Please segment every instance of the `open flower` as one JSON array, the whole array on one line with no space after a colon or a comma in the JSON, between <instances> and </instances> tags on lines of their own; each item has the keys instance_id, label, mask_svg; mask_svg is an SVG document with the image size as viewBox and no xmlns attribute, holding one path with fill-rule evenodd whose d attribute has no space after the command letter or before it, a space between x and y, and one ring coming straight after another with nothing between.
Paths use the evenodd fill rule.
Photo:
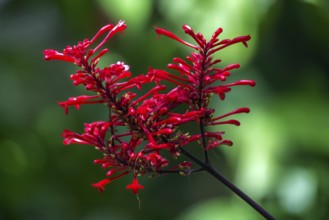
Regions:
<instances>
[{"instance_id":1,"label":"open flower","mask_svg":"<svg viewBox=\"0 0 329 220\"><path fill-rule=\"evenodd\" d=\"M127 185L126 187L127 189L131 189L131 190L134 194L138 194L138 192L139 190L144 188L144 186L140 185L138 182L137 178L134 178L131 184Z\"/></svg>"}]
</instances>

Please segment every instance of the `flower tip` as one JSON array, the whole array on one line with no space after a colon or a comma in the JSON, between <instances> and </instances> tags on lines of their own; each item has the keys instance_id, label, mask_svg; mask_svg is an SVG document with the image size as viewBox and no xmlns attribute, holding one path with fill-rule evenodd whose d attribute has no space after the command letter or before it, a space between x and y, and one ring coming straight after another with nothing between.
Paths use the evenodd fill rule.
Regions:
<instances>
[{"instance_id":1,"label":"flower tip","mask_svg":"<svg viewBox=\"0 0 329 220\"><path fill-rule=\"evenodd\" d=\"M122 31L126 29L127 27L127 25L126 25L124 20L120 20L117 25L118 28L119 26L119 31Z\"/></svg>"},{"instance_id":2,"label":"flower tip","mask_svg":"<svg viewBox=\"0 0 329 220\"><path fill-rule=\"evenodd\" d=\"M237 109L235 113L249 113L250 111L250 109L246 107L242 107L242 108Z\"/></svg>"},{"instance_id":3,"label":"flower tip","mask_svg":"<svg viewBox=\"0 0 329 220\"><path fill-rule=\"evenodd\" d=\"M213 34L211 40L213 42L217 41L219 39L217 38L223 31L223 29L219 27Z\"/></svg>"},{"instance_id":4,"label":"flower tip","mask_svg":"<svg viewBox=\"0 0 329 220\"><path fill-rule=\"evenodd\" d=\"M52 60L51 59L49 55L44 55L44 60L48 61Z\"/></svg>"},{"instance_id":5,"label":"flower tip","mask_svg":"<svg viewBox=\"0 0 329 220\"><path fill-rule=\"evenodd\" d=\"M167 31L163 29L156 26L154 26L156 34L160 35L165 33Z\"/></svg>"},{"instance_id":6,"label":"flower tip","mask_svg":"<svg viewBox=\"0 0 329 220\"><path fill-rule=\"evenodd\" d=\"M182 28L185 32L185 33L189 34L193 33L194 35L194 33L193 29L189 26L185 24L185 25L182 26Z\"/></svg>"},{"instance_id":7,"label":"flower tip","mask_svg":"<svg viewBox=\"0 0 329 220\"><path fill-rule=\"evenodd\" d=\"M232 119L225 122L228 124L235 125L236 126L240 126L241 124L239 121Z\"/></svg>"},{"instance_id":8,"label":"flower tip","mask_svg":"<svg viewBox=\"0 0 329 220\"><path fill-rule=\"evenodd\" d=\"M243 45L246 47L248 47L247 41L248 41L252 38L250 37L252 36L248 35L244 37L244 41L242 41Z\"/></svg>"},{"instance_id":9,"label":"flower tip","mask_svg":"<svg viewBox=\"0 0 329 220\"><path fill-rule=\"evenodd\" d=\"M118 25L124 25L125 23L125 22L122 18L120 21L119 19Z\"/></svg>"},{"instance_id":10,"label":"flower tip","mask_svg":"<svg viewBox=\"0 0 329 220\"><path fill-rule=\"evenodd\" d=\"M47 61L51 60L53 55L59 53L56 51L51 49L47 49L43 51L44 59Z\"/></svg>"},{"instance_id":11,"label":"flower tip","mask_svg":"<svg viewBox=\"0 0 329 220\"><path fill-rule=\"evenodd\" d=\"M223 140L221 144L223 145L232 146L233 144L233 142L229 140Z\"/></svg>"},{"instance_id":12,"label":"flower tip","mask_svg":"<svg viewBox=\"0 0 329 220\"><path fill-rule=\"evenodd\" d=\"M250 86L253 87L257 84L256 83L254 80L250 80Z\"/></svg>"},{"instance_id":13,"label":"flower tip","mask_svg":"<svg viewBox=\"0 0 329 220\"><path fill-rule=\"evenodd\" d=\"M248 85L252 87L254 87L256 84L257 83L253 80L240 80L236 82L236 85Z\"/></svg>"}]
</instances>

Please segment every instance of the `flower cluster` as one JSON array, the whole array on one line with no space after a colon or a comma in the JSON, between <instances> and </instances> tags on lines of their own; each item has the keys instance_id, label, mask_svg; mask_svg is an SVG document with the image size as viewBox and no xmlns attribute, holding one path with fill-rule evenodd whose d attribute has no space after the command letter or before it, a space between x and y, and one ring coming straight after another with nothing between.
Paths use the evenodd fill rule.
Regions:
<instances>
[{"instance_id":1,"label":"flower cluster","mask_svg":"<svg viewBox=\"0 0 329 220\"><path fill-rule=\"evenodd\" d=\"M226 117L236 114L249 112L249 108L239 108L220 116L214 116L215 110L209 107L209 99L216 94L222 101L233 86L244 85L254 86L255 82L251 80L241 80L231 83L223 83L230 75L231 70L239 68L239 64L233 64L223 68L215 67L221 60L213 59L213 54L222 49L233 44L242 43L246 46L250 36L243 36L232 39L219 40L218 37L223 30L218 28L208 42L201 33L196 33L187 25L183 25L183 30L194 40L196 44L188 43L169 31L156 27L156 33L173 39L195 50L186 59L174 58L173 63L168 65L168 69L173 70L173 74L164 70L150 68L146 74L135 76L129 71L129 66L120 61L102 69L97 66L99 60L109 49L102 49L105 43L116 34L125 30L126 26L122 20L115 25L110 24L104 27L90 40L86 39L75 46L68 46L61 52L50 49L44 50L44 59L49 60L58 60L73 63L80 68L70 77L74 85L83 85L85 89L94 92L94 94L71 97L66 101L57 103L68 113L69 107L73 106L79 109L81 105L102 103L106 105L109 111L109 118L104 120L84 124L84 133L80 134L69 130L63 131L64 145L81 144L93 146L102 153L103 157L94 161L107 171L106 178L91 185L103 191L105 185L125 175L132 174L132 183L125 187L135 194L144 187L138 183L138 177L149 174L158 175L169 173L179 173L186 176L192 172L192 161L186 161L173 165L169 165L169 161L162 152L166 151L176 158L182 153L182 149L187 150L190 143L201 143L205 154L209 150L222 145L232 145L232 141L223 139L224 132L207 132L204 127L225 124L240 125L238 121L232 119L226 120ZM182 128L182 124L194 123L200 126L200 133L192 134ZM139 97L133 89L141 89L143 85L151 82L154 85L152 89ZM172 83L176 86L169 91L161 81L167 81ZM182 105L187 106L186 112L178 112L177 107ZM105 35L97 45L95 42ZM117 132L122 130L126 128L123 133Z\"/></svg>"}]
</instances>

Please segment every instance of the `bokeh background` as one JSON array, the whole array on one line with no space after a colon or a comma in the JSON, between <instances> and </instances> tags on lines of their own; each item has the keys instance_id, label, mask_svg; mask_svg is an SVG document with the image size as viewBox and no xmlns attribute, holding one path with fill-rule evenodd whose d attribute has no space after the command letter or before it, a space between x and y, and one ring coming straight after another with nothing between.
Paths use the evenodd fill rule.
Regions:
<instances>
[{"instance_id":1,"label":"bokeh background","mask_svg":"<svg viewBox=\"0 0 329 220\"><path fill-rule=\"evenodd\" d=\"M224 28L223 39L248 34L252 36L248 50L240 45L232 46L217 54L223 61L221 65L240 63L242 67L235 71L231 79L253 79L258 82L255 88L243 87L234 89L225 102L216 101L212 103L220 114L238 107L249 106L252 110L250 114L236 117L243 123L240 127L222 127L227 133L226 137L234 140L234 147L217 149L210 155L219 170L278 219L305 219L320 220L329 218L329 99L329 1L325 0L157 0L97 0L93 1L67 0L50 1L34 0L0 0L0 191L0 219L55 220L103 220L107 219L124 220L169 220L262 219L257 213L221 184L205 173L196 174L186 177L171 175L152 179L140 178L145 189L140 192L141 210L135 196L125 189L131 178L123 178L108 185L107 190L101 194L89 185L105 177L105 171L91 162L101 156L93 148L77 145L64 148L60 135L65 127L81 132L83 123L102 119L104 111L99 108L85 107L78 111L72 110L67 117L56 102L82 93L83 88L73 87L68 76L76 70L72 65L59 62L44 62L42 53L45 48L61 49L85 38L90 38L102 26L123 19L127 22L128 28L124 35L116 36L108 45L111 52L103 61L102 66L121 59L129 64L134 74L146 73L148 67L164 68L174 56L186 57L191 51L175 42L163 37L158 40L153 28L154 25L169 29L188 40L181 30L182 24L188 24L208 37L219 26Z\"/></svg>"}]
</instances>

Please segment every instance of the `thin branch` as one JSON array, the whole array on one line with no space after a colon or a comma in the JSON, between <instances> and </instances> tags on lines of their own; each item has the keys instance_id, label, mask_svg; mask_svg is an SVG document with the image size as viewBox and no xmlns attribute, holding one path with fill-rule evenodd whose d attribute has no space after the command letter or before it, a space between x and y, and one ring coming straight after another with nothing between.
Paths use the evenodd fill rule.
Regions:
<instances>
[{"instance_id":1,"label":"thin branch","mask_svg":"<svg viewBox=\"0 0 329 220\"><path fill-rule=\"evenodd\" d=\"M205 171L202 167L194 170L189 171L189 172L181 170L159 170L155 172L158 174L165 174L172 173L176 173L178 174L182 172L186 174L187 175L191 174L192 173L196 173L200 172ZM152 172L151 170L148 171Z\"/></svg>"},{"instance_id":2,"label":"thin branch","mask_svg":"<svg viewBox=\"0 0 329 220\"><path fill-rule=\"evenodd\" d=\"M204 153L204 160L206 164L210 164L209 160L208 151L209 150L206 150L207 145L206 144L205 131L203 121L201 117L200 120L200 125L199 123L201 137L202 141L202 145Z\"/></svg>"},{"instance_id":3,"label":"thin branch","mask_svg":"<svg viewBox=\"0 0 329 220\"><path fill-rule=\"evenodd\" d=\"M209 164L206 163L202 161L189 152L184 149L185 148L179 147L180 151L186 156L195 162L199 165L206 171L221 182L230 189L237 195L246 202L260 214L266 219L271 220L275 220L275 218L269 214L269 213L253 200L243 192L236 186Z\"/></svg>"}]
</instances>

